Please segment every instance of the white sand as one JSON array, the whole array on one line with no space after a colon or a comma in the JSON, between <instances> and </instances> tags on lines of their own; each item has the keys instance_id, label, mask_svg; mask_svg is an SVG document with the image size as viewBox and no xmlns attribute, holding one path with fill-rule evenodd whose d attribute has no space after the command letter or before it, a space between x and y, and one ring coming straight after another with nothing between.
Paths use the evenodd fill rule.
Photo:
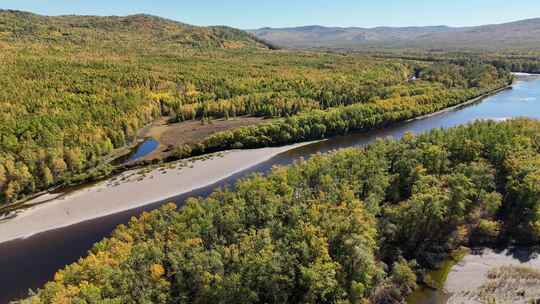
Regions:
<instances>
[{"instance_id":1,"label":"white sand","mask_svg":"<svg viewBox=\"0 0 540 304\"><path fill-rule=\"evenodd\" d=\"M470 254L464 257L462 261L452 268L444 287L447 292L452 294L472 292L475 291L485 283L487 282L487 274L491 269L503 266L524 266L540 270L540 256L534 255L521 261L516 257L506 250L499 253L489 249L485 249L479 254Z\"/></svg>"},{"instance_id":2,"label":"white sand","mask_svg":"<svg viewBox=\"0 0 540 304\"><path fill-rule=\"evenodd\" d=\"M521 72L513 72L512 74L518 77L522 77L535 76L539 76L540 74L525 73Z\"/></svg>"},{"instance_id":3,"label":"white sand","mask_svg":"<svg viewBox=\"0 0 540 304\"><path fill-rule=\"evenodd\" d=\"M168 168L167 164L160 168L154 169L143 175L144 168L125 172L116 178L112 178L97 185L62 196L49 194L36 198L28 203L33 203L49 199L53 200L24 211L14 218L0 222L0 243L20 238L25 238L38 233L72 225L84 221L101 217L153 203L203 187L213 184L221 180L269 159L278 154L308 143L303 143L283 147L230 151L213 154L211 159L201 160L176 162L173 169ZM187 167L180 168L183 162Z\"/></svg>"}]
</instances>

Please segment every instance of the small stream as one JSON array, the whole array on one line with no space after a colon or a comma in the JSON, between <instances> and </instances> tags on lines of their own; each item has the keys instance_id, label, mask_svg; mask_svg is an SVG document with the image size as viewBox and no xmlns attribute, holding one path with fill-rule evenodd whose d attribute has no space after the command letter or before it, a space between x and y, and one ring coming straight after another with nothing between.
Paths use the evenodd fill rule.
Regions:
<instances>
[{"instance_id":1,"label":"small stream","mask_svg":"<svg viewBox=\"0 0 540 304\"><path fill-rule=\"evenodd\" d=\"M274 165L287 165L301 158L308 158L313 154L341 148L366 145L380 138L390 137L399 138L406 132L421 133L436 128L447 128L468 123L480 119L502 120L514 117L528 117L540 119L540 77L527 77L515 83L512 90L506 90L477 102L426 118L394 125L387 128L341 136L293 149L212 185L142 207L77 224L72 226L42 233L26 238L0 244L0 303L6 303L10 300L25 296L29 288L37 289L52 278L55 272L66 265L76 261L87 253L94 243L109 235L116 226L128 222L131 217L139 215L141 212L155 209L167 202L175 202L180 206L188 196L206 196L218 187L233 183L255 172L268 173ZM133 160L146 156L157 148L159 144L156 140L147 140L141 144L128 159ZM410 303L435 304L447 302L441 293L418 293L418 299Z\"/></svg>"}]
</instances>

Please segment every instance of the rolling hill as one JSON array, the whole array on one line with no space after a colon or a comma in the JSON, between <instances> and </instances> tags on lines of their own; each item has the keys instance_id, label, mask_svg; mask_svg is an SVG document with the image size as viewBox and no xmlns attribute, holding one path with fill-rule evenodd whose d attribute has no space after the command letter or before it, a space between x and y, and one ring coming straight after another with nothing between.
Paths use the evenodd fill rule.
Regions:
<instances>
[{"instance_id":1,"label":"rolling hill","mask_svg":"<svg viewBox=\"0 0 540 304\"><path fill-rule=\"evenodd\" d=\"M264 28L248 31L260 38L280 46L294 48L349 48L353 49L372 48L417 48L440 49L536 49L540 48L540 18L508 23L470 27L431 26L425 27L387 27L365 28L352 27L348 28L315 26L309 26L290 28Z\"/></svg>"},{"instance_id":2,"label":"rolling hill","mask_svg":"<svg viewBox=\"0 0 540 304\"><path fill-rule=\"evenodd\" d=\"M59 43L71 43L76 45L89 44L100 44L146 46L153 44L165 45L169 44L186 47L216 47L235 48L248 46L253 47L266 47L254 37L241 30L223 26L201 27L191 25L150 15L141 14L122 17L116 16L77 16L73 15L59 16L43 16L27 12L8 10L0 10L0 41L14 42Z\"/></svg>"}]
</instances>

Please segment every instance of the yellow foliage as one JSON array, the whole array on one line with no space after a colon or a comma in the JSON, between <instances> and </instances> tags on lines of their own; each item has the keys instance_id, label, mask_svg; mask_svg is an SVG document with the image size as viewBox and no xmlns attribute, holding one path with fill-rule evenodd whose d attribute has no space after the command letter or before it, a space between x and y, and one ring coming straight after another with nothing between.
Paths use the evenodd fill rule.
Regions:
<instances>
[{"instance_id":1,"label":"yellow foliage","mask_svg":"<svg viewBox=\"0 0 540 304\"><path fill-rule=\"evenodd\" d=\"M203 240L200 238L193 238L184 241L184 244L188 246L199 246L203 244Z\"/></svg>"},{"instance_id":2,"label":"yellow foliage","mask_svg":"<svg viewBox=\"0 0 540 304\"><path fill-rule=\"evenodd\" d=\"M80 293L80 289L77 286L69 285L68 284L67 288L63 288L58 291L53 297L51 302L57 304L69 304L73 303L73 298L74 298Z\"/></svg>"},{"instance_id":3,"label":"yellow foliage","mask_svg":"<svg viewBox=\"0 0 540 304\"><path fill-rule=\"evenodd\" d=\"M150 268L151 275L153 279L157 280L161 278L165 273L165 271L164 267L160 264L153 264Z\"/></svg>"},{"instance_id":4,"label":"yellow foliage","mask_svg":"<svg viewBox=\"0 0 540 304\"><path fill-rule=\"evenodd\" d=\"M58 282L62 282L64 280L64 276L62 272L58 272L56 273L55 273L54 277L54 281Z\"/></svg>"}]
</instances>

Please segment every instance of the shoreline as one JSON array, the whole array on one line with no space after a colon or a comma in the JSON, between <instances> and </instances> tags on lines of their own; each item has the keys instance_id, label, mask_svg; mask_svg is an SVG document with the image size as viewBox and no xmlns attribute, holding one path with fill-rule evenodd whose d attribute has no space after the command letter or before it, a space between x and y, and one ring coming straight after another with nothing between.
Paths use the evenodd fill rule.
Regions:
<instances>
[{"instance_id":1,"label":"shoreline","mask_svg":"<svg viewBox=\"0 0 540 304\"><path fill-rule=\"evenodd\" d=\"M28 238L34 235L140 207L186 193L196 189L211 185L221 180L259 164L289 150L313 143L306 142L274 148L266 148L247 150L232 150L220 152L165 164L155 168L140 168L124 172L92 186L67 194L54 194L48 193L25 202L33 206L8 219L0 220L0 243Z\"/></svg>"},{"instance_id":2,"label":"shoreline","mask_svg":"<svg viewBox=\"0 0 540 304\"><path fill-rule=\"evenodd\" d=\"M413 118L409 119L405 121L406 123L427 118L441 114L470 105L497 94L506 90L510 90L515 85L515 81L514 83L508 85L500 88L481 95L477 97L468 100L462 103L457 104L432 113Z\"/></svg>"},{"instance_id":3,"label":"shoreline","mask_svg":"<svg viewBox=\"0 0 540 304\"><path fill-rule=\"evenodd\" d=\"M526 76L524 77L531 76L540 76L540 73L533 73L517 72L512 72L512 74L519 77L520 76Z\"/></svg>"},{"instance_id":4,"label":"shoreline","mask_svg":"<svg viewBox=\"0 0 540 304\"><path fill-rule=\"evenodd\" d=\"M488 272L494 269L507 266L528 267L535 270L540 271L540 257L532 250L525 248L509 248L500 250L496 250L488 248L482 248L475 250L467 255L449 271L448 277L444 285L444 291L450 296L449 303L477 303L475 295L481 287L489 281Z\"/></svg>"}]
</instances>

